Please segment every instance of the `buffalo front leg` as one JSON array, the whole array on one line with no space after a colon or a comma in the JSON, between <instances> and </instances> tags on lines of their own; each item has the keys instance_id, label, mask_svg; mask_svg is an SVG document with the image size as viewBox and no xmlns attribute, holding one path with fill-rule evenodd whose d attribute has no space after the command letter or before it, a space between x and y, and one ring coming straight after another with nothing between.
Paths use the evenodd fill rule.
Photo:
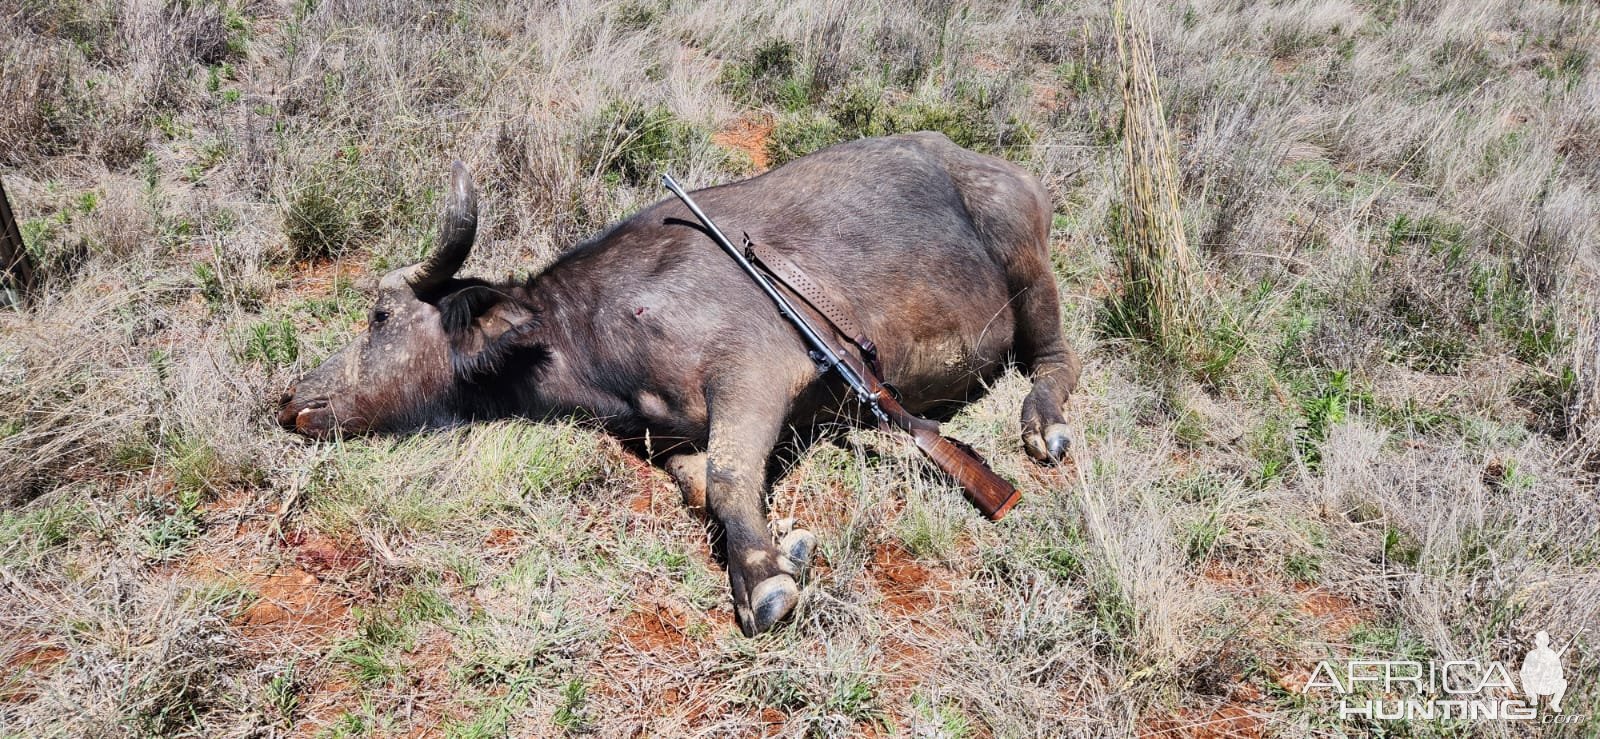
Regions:
<instances>
[{"instance_id":1,"label":"buffalo front leg","mask_svg":"<svg viewBox=\"0 0 1600 739\"><path fill-rule=\"evenodd\" d=\"M707 475L707 455L703 453L673 455L666 461L664 467L679 487L685 505L694 516L703 520L706 515ZM794 519L788 518L773 522L769 526L779 551L785 555L784 571L800 580L814 559L818 542L814 534L797 526Z\"/></svg>"},{"instance_id":2,"label":"buffalo front leg","mask_svg":"<svg viewBox=\"0 0 1600 739\"><path fill-rule=\"evenodd\" d=\"M766 631L790 613L799 601L799 591L786 557L773 545L764 514L765 469L787 413L787 397L776 403L769 388L765 392L723 393L713 398L706 468L706 502L709 512L723 530L727 565L735 613L742 632L749 637Z\"/></svg>"}]
</instances>

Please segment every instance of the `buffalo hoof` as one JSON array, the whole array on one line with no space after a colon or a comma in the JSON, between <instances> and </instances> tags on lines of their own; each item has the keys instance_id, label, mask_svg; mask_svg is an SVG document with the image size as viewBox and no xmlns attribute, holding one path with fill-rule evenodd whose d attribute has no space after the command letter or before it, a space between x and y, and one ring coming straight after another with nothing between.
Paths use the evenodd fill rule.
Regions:
<instances>
[{"instance_id":1,"label":"buffalo hoof","mask_svg":"<svg viewBox=\"0 0 1600 739\"><path fill-rule=\"evenodd\" d=\"M1064 460L1071 447L1070 429L1064 424L1056 423L1045 428L1042 434L1030 434L1024 438L1024 445L1028 454L1037 461L1047 463L1058 463Z\"/></svg>"},{"instance_id":2,"label":"buffalo hoof","mask_svg":"<svg viewBox=\"0 0 1600 739\"><path fill-rule=\"evenodd\" d=\"M814 534L805 529L796 527L793 517L776 520L768 524L778 549L783 556L779 563L780 569L793 577L798 581L802 581L814 558L817 546L817 540Z\"/></svg>"},{"instance_id":3,"label":"buffalo hoof","mask_svg":"<svg viewBox=\"0 0 1600 739\"><path fill-rule=\"evenodd\" d=\"M750 637L766 632L792 612L799 600L799 589L794 579L785 573L768 578L757 585L751 593L749 608L736 608L736 616L743 635Z\"/></svg>"},{"instance_id":4,"label":"buffalo hoof","mask_svg":"<svg viewBox=\"0 0 1600 739\"><path fill-rule=\"evenodd\" d=\"M797 528L791 530L780 539L777 545L779 551L784 557L779 566L798 581L803 581L814 559L817 547L817 537L807 530Z\"/></svg>"}]
</instances>

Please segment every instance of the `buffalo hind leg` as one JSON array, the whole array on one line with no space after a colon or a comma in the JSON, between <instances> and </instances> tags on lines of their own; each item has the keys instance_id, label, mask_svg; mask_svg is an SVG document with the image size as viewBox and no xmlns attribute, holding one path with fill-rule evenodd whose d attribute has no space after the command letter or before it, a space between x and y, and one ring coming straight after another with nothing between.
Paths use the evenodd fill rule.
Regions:
<instances>
[{"instance_id":1,"label":"buffalo hind leg","mask_svg":"<svg viewBox=\"0 0 1600 739\"><path fill-rule=\"evenodd\" d=\"M1024 446L1029 455L1040 462L1060 462L1065 456L1072 442L1063 414L1065 403L1077 384L1080 372L1080 361L1061 335L1058 291L1046 257L1042 262L1031 260L1029 274L1012 276L1021 278L1021 290L1017 300L1015 345L1020 362L1033 381L1033 388L1021 406L1021 428Z\"/></svg>"},{"instance_id":2,"label":"buffalo hind leg","mask_svg":"<svg viewBox=\"0 0 1600 739\"><path fill-rule=\"evenodd\" d=\"M766 523L764 507L766 466L784 422L789 398L774 398L775 392L742 389L724 389L712 394L706 472L706 501L709 512L723 530L723 540L735 613L742 632L749 637L767 631L791 612L799 601L799 590L788 555L775 547Z\"/></svg>"},{"instance_id":3,"label":"buffalo hind leg","mask_svg":"<svg viewBox=\"0 0 1600 739\"><path fill-rule=\"evenodd\" d=\"M704 516L706 512L706 496L707 454L702 453L679 454L669 457L663 466L679 487L685 506L695 515Z\"/></svg>"}]
</instances>

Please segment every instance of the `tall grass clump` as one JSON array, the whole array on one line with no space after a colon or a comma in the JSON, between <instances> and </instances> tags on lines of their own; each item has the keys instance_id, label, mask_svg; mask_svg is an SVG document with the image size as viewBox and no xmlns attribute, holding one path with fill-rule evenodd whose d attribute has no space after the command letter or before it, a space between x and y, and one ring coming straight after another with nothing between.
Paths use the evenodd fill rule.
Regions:
<instances>
[{"instance_id":1,"label":"tall grass clump","mask_svg":"<svg viewBox=\"0 0 1600 739\"><path fill-rule=\"evenodd\" d=\"M1148 342L1160 352L1180 362L1194 357L1203 349L1201 280L1185 233L1179 197L1179 180L1156 75L1156 66L1146 18L1137 9L1131 16L1120 1L1114 11L1116 45L1120 67L1123 105L1122 146L1124 165L1121 206L1114 210L1114 228L1121 243L1118 266L1123 290L1107 306L1112 332Z\"/></svg>"}]
</instances>

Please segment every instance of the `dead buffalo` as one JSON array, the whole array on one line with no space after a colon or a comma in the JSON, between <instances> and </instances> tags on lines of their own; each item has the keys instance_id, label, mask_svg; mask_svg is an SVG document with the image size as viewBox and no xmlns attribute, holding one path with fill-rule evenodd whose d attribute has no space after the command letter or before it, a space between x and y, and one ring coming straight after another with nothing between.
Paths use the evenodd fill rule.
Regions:
<instances>
[{"instance_id":1,"label":"dead buffalo","mask_svg":"<svg viewBox=\"0 0 1600 739\"><path fill-rule=\"evenodd\" d=\"M565 254L526 283L456 277L475 241L477 199L467 171L458 162L438 248L426 262L391 272L381 280L365 333L283 393L279 424L305 435L417 429L499 417L586 416L625 441L652 440L654 459L676 479L691 506L705 506L721 528L737 621L745 634L763 633L797 604L796 572L814 547L814 537L798 528L774 542L764 511L773 451L784 437L809 438L822 427L856 415L855 402L835 376L820 374L799 337L746 275L700 229L678 200L660 201ZM878 348L885 380L898 388L907 409L926 416L946 417L1014 363L1030 375L1034 386L1021 407L1022 444L1038 460L1060 458L1069 443L1062 408L1078 379L1079 361L1060 336L1058 296L1047 246L1052 207L1037 180L1012 163L964 150L937 133L920 133L842 143L748 180L698 191L694 199L730 234L746 233L781 252L850 307Z\"/></svg>"}]
</instances>

